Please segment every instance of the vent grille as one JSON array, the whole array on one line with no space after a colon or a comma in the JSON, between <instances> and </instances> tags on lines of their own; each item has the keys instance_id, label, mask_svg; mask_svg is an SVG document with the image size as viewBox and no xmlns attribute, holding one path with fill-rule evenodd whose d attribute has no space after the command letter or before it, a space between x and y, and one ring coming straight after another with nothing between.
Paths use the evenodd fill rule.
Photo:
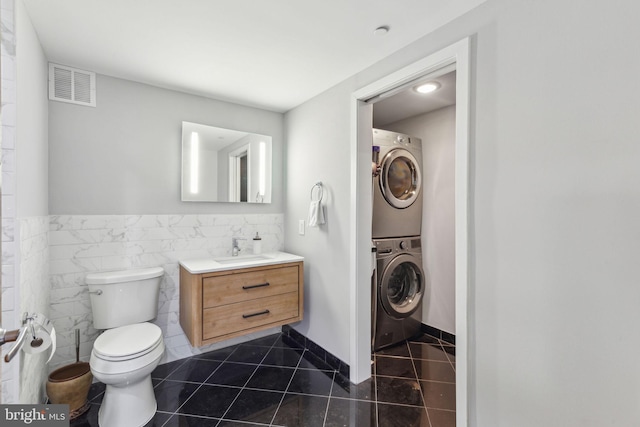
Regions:
<instances>
[{"instance_id":1,"label":"vent grille","mask_svg":"<svg viewBox=\"0 0 640 427\"><path fill-rule=\"evenodd\" d=\"M95 73L65 66L51 63L49 65L49 99L51 100L96 107L96 94Z\"/></svg>"}]
</instances>

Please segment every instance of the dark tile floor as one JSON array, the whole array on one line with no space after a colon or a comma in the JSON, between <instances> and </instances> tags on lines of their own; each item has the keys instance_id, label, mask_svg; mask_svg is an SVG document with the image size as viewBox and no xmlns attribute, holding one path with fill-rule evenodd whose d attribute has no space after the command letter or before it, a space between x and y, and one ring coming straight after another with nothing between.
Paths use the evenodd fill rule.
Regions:
<instances>
[{"instance_id":1,"label":"dark tile floor","mask_svg":"<svg viewBox=\"0 0 640 427\"><path fill-rule=\"evenodd\" d=\"M311 353L300 348L286 337L276 334L241 344L159 366L152 374L158 406L157 414L146 426L247 427L251 426L324 427L342 426L357 427L455 427L455 347L428 335L381 351L374 355L374 376L356 386ZM103 397L104 385L97 383L92 385L89 397L91 406L88 412L71 423L71 427L96 426L99 407Z\"/></svg>"}]
</instances>

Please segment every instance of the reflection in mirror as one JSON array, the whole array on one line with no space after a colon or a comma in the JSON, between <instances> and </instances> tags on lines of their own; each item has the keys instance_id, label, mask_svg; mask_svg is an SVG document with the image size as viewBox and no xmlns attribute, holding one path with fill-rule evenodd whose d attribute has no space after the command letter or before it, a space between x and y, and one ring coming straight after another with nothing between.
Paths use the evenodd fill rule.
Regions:
<instances>
[{"instance_id":1,"label":"reflection in mirror","mask_svg":"<svg viewBox=\"0 0 640 427\"><path fill-rule=\"evenodd\" d=\"M189 122L182 122L182 201L271 203L271 167L272 153L271 148L272 138L268 136L221 128Z\"/></svg>"}]
</instances>

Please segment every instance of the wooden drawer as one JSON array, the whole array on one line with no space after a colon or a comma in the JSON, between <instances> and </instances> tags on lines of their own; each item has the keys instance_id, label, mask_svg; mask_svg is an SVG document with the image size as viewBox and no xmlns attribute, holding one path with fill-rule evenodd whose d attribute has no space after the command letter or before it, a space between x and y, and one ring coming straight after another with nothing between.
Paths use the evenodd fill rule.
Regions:
<instances>
[{"instance_id":1,"label":"wooden drawer","mask_svg":"<svg viewBox=\"0 0 640 427\"><path fill-rule=\"evenodd\" d=\"M299 317L299 296L297 290L294 292L261 298L245 302L230 304L213 308L207 308L203 310L203 322L202 339L205 340L269 324L281 324L285 320Z\"/></svg>"},{"instance_id":2,"label":"wooden drawer","mask_svg":"<svg viewBox=\"0 0 640 427\"><path fill-rule=\"evenodd\" d=\"M289 266L285 267L229 274L203 278L203 308L209 308L277 295L297 291L298 289L299 274L297 266Z\"/></svg>"},{"instance_id":3,"label":"wooden drawer","mask_svg":"<svg viewBox=\"0 0 640 427\"><path fill-rule=\"evenodd\" d=\"M263 266L257 266L231 270L215 271L194 274L180 266L180 324L192 345L198 347L278 326L300 321L303 317L304 280L304 265L302 261ZM251 287L269 282L268 286ZM260 314L265 310L270 312ZM243 317L252 314L256 316Z\"/></svg>"}]
</instances>

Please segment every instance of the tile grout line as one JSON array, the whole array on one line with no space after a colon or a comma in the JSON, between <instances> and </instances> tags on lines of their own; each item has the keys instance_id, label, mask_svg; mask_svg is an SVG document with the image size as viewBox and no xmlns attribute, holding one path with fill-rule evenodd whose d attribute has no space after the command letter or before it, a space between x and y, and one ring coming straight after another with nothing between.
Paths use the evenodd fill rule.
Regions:
<instances>
[{"instance_id":1,"label":"tile grout line","mask_svg":"<svg viewBox=\"0 0 640 427\"><path fill-rule=\"evenodd\" d=\"M415 379L416 378L410 377L406 377L387 375L378 375L379 377L386 378L394 379L407 380ZM425 381L438 383L451 384L455 384L455 382L438 380L428 379L424 379L420 378L419 380L421 381ZM426 362L434 362L432 361L426 360Z\"/></svg>"},{"instance_id":2,"label":"tile grout line","mask_svg":"<svg viewBox=\"0 0 640 427\"><path fill-rule=\"evenodd\" d=\"M269 424L269 426L273 426L275 424L273 424L280 408L282 403L283 402L288 390L301 362L304 357L304 353L309 350L305 349L303 349L302 353L297 363L293 373L286 387L275 411Z\"/></svg>"},{"instance_id":3,"label":"tile grout line","mask_svg":"<svg viewBox=\"0 0 640 427\"><path fill-rule=\"evenodd\" d=\"M407 346L411 357L412 367L413 365L415 377L419 387L421 399L423 403L423 408L427 416L427 418L430 427L433 427L432 422L431 424L430 416L428 412L425 398L422 387L422 385L420 382L421 378L422 377L418 376L416 365L411 348L407 342Z\"/></svg>"},{"instance_id":4,"label":"tile grout line","mask_svg":"<svg viewBox=\"0 0 640 427\"><path fill-rule=\"evenodd\" d=\"M187 360L186 358L182 363L181 363L174 369L169 372L164 378L160 379L160 382L155 386L153 387L154 391L156 387L165 382L168 377L175 372L184 365L186 364ZM173 416L175 416L179 408L180 407L178 407L175 412L170 412L170 414L166 421L160 427L164 427L169 421ZM156 408L156 412L157 414L157 410ZM155 391L154 394L155 396ZM155 413L154 416L155 418Z\"/></svg>"},{"instance_id":5,"label":"tile grout line","mask_svg":"<svg viewBox=\"0 0 640 427\"><path fill-rule=\"evenodd\" d=\"M173 416L178 416L180 408L182 408L197 392L206 383L206 379L210 378L230 356L233 353L238 349L237 348L230 352L227 356L214 370L204 381L199 384L199 385L185 401L180 405L178 407L169 418L162 426L163 427L166 425ZM191 360L189 358L183 362L179 367L170 372L170 374L165 377L162 382L166 381L167 377L177 371L181 367L186 364L187 360ZM221 422L220 418L216 426ZM216 419L212 417L208 419ZM200 358L195 360L201 360Z\"/></svg>"},{"instance_id":6,"label":"tile grout line","mask_svg":"<svg viewBox=\"0 0 640 427\"><path fill-rule=\"evenodd\" d=\"M324 416L323 423L323 427L325 427L328 414L328 411L334 386L335 384L336 375L337 371L334 371L333 373L331 387L329 391L329 393L327 397L327 403Z\"/></svg>"},{"instance_id":7,"label":"tile grout line","mask_svg":"<svg viewBox=\"0 0 640 427\"><path fill-rule=\"evenodd\" d=\"M206 379L192 392L192 393L175 411L171 417L162 426L166 425L173 416L178 416L180 408L182 408L188 401L192 399L197 392L206 383ZM221 365L226 361L227 361L231 354L232 354L236 351L238 347L237 346L234 350L229 353L226 357L214 371L214 372L218 370ZM207 378L208 379L214 373L212 372ZM181 367L187 362L185 361L185 362L179 366ZM220 418L216 426L221 422ZM171 372L171 374L175 372L175 370ZM212 417L208 419L216 419ZM209 417L204 417L207 418Z\"/></svg>"},{"instance_id":8,"label":"tile grout line","mask_svg":"<svg viewBox=\"0 0 640 427\"><path fill-rule=\"evenodd\" d=\"M444 350L444 344L443 346L441 342L440 345L447 358L447 359L451 365L455 373L456 371L456 369L452 361L451 362L451 358L449 354L449 353ZM452 347L455 349L455 346Z\"/></svg>"},{"instance_id":9,"label":"tile grout line","mask_svg":"<svg viewBox=\"0 0 640 427\"><path fill-rule=\"evenodd\" d=\"M375 416L375 427L379 427L379 417L378 413L379 409L378 404L378 395L377 372L377 355L374 353L372 354L373 358L373 367L374 389L374 394Z\"/></svg>"},{"instance_id":10,"label":"tile grout line","mask_svg":"<svg viewBox=\"0 0 640 427\"><path fill-rule=\"evenodd\" d=\"M245 390L246 386L253 377L267 356L274 347L277 340L277 338L269 348L260 361L256 366L252 373L246 381L234 399L228 406L216 425L216 427L220 425L223 421L225 416L233 405L237 400L243 390ZM237 348L229 355L225 361L234 353L238 350L242 344L239 344Z\"/></svg>"},{"instance_id":11,"label":"tile grout line","mask_svg":"<svg viewBox=\"0 0 640 427\"><path fill-rule=\"evenodd\" d=\"M176 409L172 416L175 416L179 414L179 410L190 400L193 398L193 397L197 392L202 387L204 383L200 383L198 386L184 402L180 405Z\"/></svg>"},{"instance_id":12,"label":"tile grout line","mask_svg":"<svg viewBox=\"0 0 640 427\"><path fill-rule=\"evenodd\" d=\"M260 348L266 348L266 352L257 363L229 360L235 355L244 355L237 346L225 358L211 359L196 357L185 359L163 377L154 379L157 383L154 388L158 387L164 383L178 383L191 384L195 386L194 390L183 403L179 405L175 411L156 411L163 416L169 417L161 424L155 424L164 427L168 427L179 417L183 417L215 421L212 425L220 426L227 422L235 422L241 425L250 424L248 420L239 418L235 420L224 420L231 408L238 400L241 393L247 390L281 392L282 396L270 421L266 420L257 424L266 427L284 427L275 423L275 419L282 408L286 394L291 393L297 395L323 397L327 398L324 414L318 412L317 415L323 415L323 420L321 425L326 427L330 424L328 416L333 393L340 387L336 381L339 372L334 368L330 371L318 370L332 379L328 395L303 393L302 389L298 392L290 392L293 379L298 372L314 369L301 367L305 352L311 356L316 354L306 349L296 349L288 347L297 352L302 351L295 366L287 365L277 365L276 357L271 359L275 361L270 364L265 364L272 350L280 347L277 339L270 345L253 345L248 341L249 347ZM431 420L429 409L440 410L455 414L455 410L433 407L427 407L426 396L422 387L423 382L446 384L455 384L455 382L422 379L418 376L417 367L425 363L449 364L455 373L454 363L455 357L443 350L451 344L440 341L432 343L423 343L416 341L415 343L427 345L446 353L446 360L437 360L416 358L412 351L411 342L407 340L404 344L408 351L409 357L404 356L372 353L373 361L373 401L349 397L335 397L335 399L357 402L368 402L375 403L375 414L371 414L371 427L381 427L380 423L385 421L380 412L386 404L409 408L420 409L427 413L428 427L437 427L436 419ZM379 401L378 382L379 378L394 378L411 381L412 377L378 375L379 367L383 368L388 363L393 365L407 359L411 359L414 376L417 380L420 388L422 405L416 405L405 403L383 402ZM234 399L225 407L221 417L193 414L180 414L180 410L186 403L194 401L196 393L205 385L232 388L238 390ZM293 369L293 373L283 391L252 387L248 387L248 383L252 380L260 367L268 367ZM208 384L207 381L218 372L225 371L222 367L223 363L231 364L236 363L247 367L252 366L253 370L247 369L250 373L241 387L221 384ZM218 364L206 378L200 382L185 380L171 380L169 377L181 369L188 368L189 360L196 362L204 361ZM352 414L357 404L349 410ZM420 356L424 353L416 348ZM92 399L97 399L103 392ZM379 366L380 361L385 362Z\"/></svg>"},{"instance_id":13,"label":"tile grout line","mask_svg":"<svg viewBox=\"0 0 640 427\"><path fill-rule=\"evenodd\" d=\"M179 410L189 401L190 401L197 392L199 390L206 384L206 378L205 381L201 382L198 386L186 400L178 407L170 418L179 415ZM215 371L217 371L223 363L227 361L231 355L237 350L240 344L239 343L234 350L230 352L227 356L220 364L207 378L207 379L211 377ZM174 373L178 368L183 366L189 358L177 368L170 373L169 375ZM201 417L203 418L212 419L216 419L216 417ZM222 418L219 418L216 427L222 420ZM163 427L167 424L169 420L167 420L163 425ZM234 400L227 409L228 410L235 400ZM242 387L238 394L242 391ZM186 415L193 415L191 414L183 414ZM201 358L196 360L202 360ZM231 388L237 388L236 386ZM193 384L198 384L196 383L190 383ZM163 382L167 379L165 378ZM212 386L217 386L216 384Z\"/></svg>"},{"instance_id":14,"label":"tile grout line","mask_svg":"<svg viewBox=\"0 0 640 427\"><path fill-rule=\"evenodd\" d=\"M250 390L279 392L279 390L268 390L257 388L247 387L247 385L261 366L272 367L278 367L292 369L293 373L286 387L282 392L282 397L271 422L275 421L275 417L293 380L293 377L298 370L308 370L313 371L314 369L300 367L303 357L304 352L309 350L303 348L299 349L288 346L284 347L276 346L278 339L283 336L281 332L271 345L251 345L249 341L247 344L254 347L268 348L258 363L253 363L230 360L231 356L236 352L243 343L236 345L234 349L224 358L217 359L202 358L200 354L183 359L177 366L169 371L162 377L154 377L158 382L153 388L155 389L163 383L179 383L197 385L197 386L187 399L173 411L160 411L156 410L156 413L162 413L169 417L161 426L168 426L171 419L175 416L185 416L212 420L217 420L216 426L225 421L224 418L240 395L245 389ZM217 417L192 414L180 414L180 409L193 398L198 391L203 388L204 385L218 387L225 387L240 390L234 400L230 403L221 417ZM256 366L242 387L228 385L208 384L207 381L217 372L222 368L223 364L229 362L249 366ZM189 363L189 361L200 362L213 362L218 364L213 370L203 381L175 380L168 378ZM295 367L280 365L272 365L264 363L268 355L275 348L292 349L295 351L302 350L302 353ZM318 368L318 372L331 373L333 383L337 371L334 369L326 371ZM104 394L104 390L102 392L93 397L89 403L96 404L91 402ZM236 420L242 423L248 423L243 420ZM266 427L271 424L260 423ZM325 411L325 418L328 409L328 405ZM320 397L329 397L317 395Z\"/></svg>"},{"instance_id":15,"label":"tile grout line","mask_svg":"<svg viewBox=\"0 0 640 427\"><path fill-rule=\"evenodd\" d=\"M229 360L235 354L242 355L239 348L243 343L237 345L226 357L217 359L210 359L194 357L186 358L162 378L154 377L158 383L154 386L154 390L165 382L189 384L196 386L194 390L183 403L179 405L175 411L155 411L169 417L160 426L169 427L171 418L182 416L206 419L216 422L212 425L219 426L226 422L236 422L249 425L248 421L240 419L234 421L224 419L243 391L247 390L280 392L280 390L271 390L247 386L260 367L293 368L293 372L285 388L282 392L282 396L270 421L265 421L256 425L283 427L274 423L281 408L287 393L306 396L327 397L322 426L327 426L328 413L333 391L339 387L336 381L339 371L335 369L328 371L316 369L328 376L331 372L331 384L328 395L298 392L289 392L293 379L297 372L306 370L315 371L311 368L305 368L301 366L306 351L311 357L316 355L307 349L292 349L296 352L302 350L295 367L284 365L266 364L266 360L273 349L280 348L277 338L270 346L264 345L253 345L249 342L245 343L250 347L267 349L257 364L246 362ZM387 359L391 364L391 360L407 360L405 356L372 353L373 365L375 414L372 420L372 427L380 427L380 412L382 404L389 404L411 408L422 408L426 413L429 427L438 427L430 419L430 414L426 402L426 396L422 387L422 381L443 384L457 384L454 382L423 379L418 376L417 366L425 362L432 363L449 363L455 373L454 361L455 356L444 351L445 347L453 347L448 343L444 344L441 340L436 343L418 343L428 345L445 353L447 360L440 360L422 359L414 357L409 340L404 343L408 351L414 374L420 388L422 405L417 405L379 401L378 390L378 378L394 378L411 381L411 377L402 377L382 375L378 375L378 362ZM195 395L204 385L239 389L236 396L226 408L220 417L191 414L182 414L178 412L187 403L193 400ZM235 386L220 384L208 384L207 382L215 373L221 371L223 363L236 363L240 365L253 366L254 370L248 370L250 374L242 386ZM190 363L190 359L197 362L217 363L217 365L203 381L197 382L186 380L172 380L168 378ZM335 397L337 399L358 402L366 402L366 399ZM455 410L434 407L433 409L451 412L455 415ZM101 392L91 400L95 400L105 392Z\"/></svg>"}]
</instances>

